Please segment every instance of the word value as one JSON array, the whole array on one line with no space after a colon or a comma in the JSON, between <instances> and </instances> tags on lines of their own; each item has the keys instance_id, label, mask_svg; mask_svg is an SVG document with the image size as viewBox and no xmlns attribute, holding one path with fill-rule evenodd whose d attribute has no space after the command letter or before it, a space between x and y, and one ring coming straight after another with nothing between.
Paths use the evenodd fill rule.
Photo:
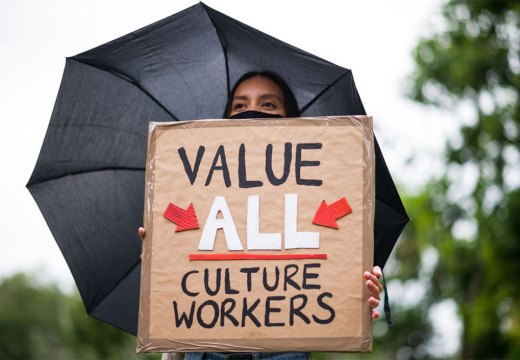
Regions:
<instances>
[{"instance_id":1,"label":"word value","mask_svg":"<svg viewBox=\"0 0 520 360\"><path fill-rule=\"evenodd\" d=\"M296 184L307 186L322 186L322 180L318 179L304 179L301 175L301 169L304 167L316 167L320 165L320 161L303 160L303 150L319 150L323 147L321 143L298 143L296 146L294 167ZM273 144L267 144L265 152L265 173L268 180L272 185L277 186L284 184L289 176L292 160L292 142L285 143L283 167L283 171L282 175L278 177L273 170ZM226 150L224 145L220 145L215 153L212 164L206 177L205 186L210 186L215 171L221 171L222 176L226 187L232 186L229 168L227 163ZM201 162L206 150L204 146L200 145L196 155L195 161L192 166L189 160L184 146L178 149L178 153L189 181L193 185L197 178ZM238 154L238 184L239 188L251 188L264 186L262 180L253 180L247 178L246 154L246 148L244 144L240 144Z\"/></svg>"}]
</instances>

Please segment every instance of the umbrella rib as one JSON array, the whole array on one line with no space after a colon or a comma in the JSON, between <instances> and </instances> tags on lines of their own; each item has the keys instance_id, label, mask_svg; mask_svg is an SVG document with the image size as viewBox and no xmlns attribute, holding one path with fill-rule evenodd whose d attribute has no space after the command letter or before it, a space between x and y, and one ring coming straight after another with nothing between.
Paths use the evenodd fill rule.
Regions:
<instances>
[{"instance_id":1,"label":"umbrella rib","mask_svg":"<svg viewBox=\"0 0 520 360\"><path fill-rule=\"evenodd\" d=\"M55 121L52 123L52 127L69 127L88 128L92 128L105 129L114 130L119 132L123 132L129 134L139 137L147 139L147 134L139 133L135 131L131 131L120 127L104 125L100 124L85 124L83 123L79 124L63 121Z\"/></svg>"},{"instance_id":2,"label":"umbrella rib","mask_svg":"<svg viewBox=\"0 0 520 360\"><path fill-rule=\"evenodd\" d=\"M72 172L62 175L52 177L41 180L37 179L30 181L26 184L26 188L37 184L41 184L52 180L56 180L64 177L96 172L121 170L124 171L143 171L146 169L143 167L107 167L105 168L95 168L88 170Z\"/></svg>"},{"instance_id":3,"label":"umbrella rib","mask_svg":"<svg viewBox=\"0 0 520 360\"><path fill-rule=\"evenodd\" d=\"M377 193L376 196L376 200L384 204L390 208L394 210L400 214L406 217L408 220L409 221L410 219L403 204L402 205L402 201L398 204L397 208L395 205L391 205L390 202L384 201L380 199L382 198L377 197Z\"/></svg>"},{"instance_id":4,"label":"umbrella rib","mask_svg":"<svg viewBox=\"0 0 520 360\"><path fill-rule=\"evenodd\" d=\"M118 281L116 282L110 291L105 294L105 296L96 303L92 305L91 309L87 310L89 315L93 315L91 314L97 310L97 309L108 297L118 286L122 281L128 277L128 276L141 262L142 261L138 260L124 273L124 275L120 277Z\"/></svg>"},{"instance_id":5,"label":"umbrella rib","mask_svg":"<svg viewBox=\"0 0 520 360\"><path fill-rule=\"evenodd\" d=\"M410 219L406 211L402 212L401 209L397 209L393 206L388 203L389 202L384 201L379 198L376 197L376 201L381 203L385 205L399 214L403 216L407 219L405 222L406 224L409 220L410 222ZM404 206L402 206L402 207L404 211Z\"/></svg>"},{"instance_id":6,"label":"umbrella rib","mask_svg":"<svg viewBox=\"0 0 520 360\"><path fill-rule=\"evenodd\" d=\"M327 91L333 86L337 83L348 74L352 72L351 71L347 69L346 69L345 73L344 73L314 97L314 99L312 100L303 107L300 110L300 114L302 114L311 106ZM338 114L331 114L334 115L340 115Z\"/></svg>"},{"instance_id":7,"label":"umbrella rib","mask_svg":"<svg viewBox=\"0 0 520 360\"><path fill-rule=\"evenodd\" d=\"M153 96L135 80L129 76L113 69L92 64L87 61L80 60L76 58L72 57L66 59L69 60L74 61L97 69L103 71L110 73L115 76L132 84L140 90L147 96L158 106L169 115L176 121L180 120L172 113Z\"/></svg>"},{"instance_id":8,"label":"umbrella rib","mask_svg":"<svg viewBox=\"0 0 520 360\"><path fill-rule=\"evenodd\" d=\"M215 30L221 46L223 51L225 61L226 73L226 79L227 91L228 97L231 91L230 86L230 84L229 67L227 49L224 45L224 43L222 40L218 27L217 27L212 15L208 10L209 9L213 10L201 2L201 4L206 12L207 16L208 14L209 19Z\"/></svg>"}]
</instances>

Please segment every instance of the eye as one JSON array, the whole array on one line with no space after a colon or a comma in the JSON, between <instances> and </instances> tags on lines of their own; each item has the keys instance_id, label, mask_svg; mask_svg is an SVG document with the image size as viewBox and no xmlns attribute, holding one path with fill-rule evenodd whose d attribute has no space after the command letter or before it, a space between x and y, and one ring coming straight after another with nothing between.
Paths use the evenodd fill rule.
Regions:
<instances>
[{"instance_id":1,"label":"eye","mask_svg":"<svg viewBox=\"0 0 520 360\"><path fill-rule=\"evenodd\" d=\"M246 104L244 103L235 103L232 108L234 109L232 110L238 111L242 110L246 108Z\"/></svg>"},{"instance_id":2,"label":"eye","mask_svg":"<svg viewBox=\"0 0 520 360\"><path fill-rule=\"evenodd\" d=\"M263 104L262 102L262 107L270 109L276 109L276 105L272 102L264 102Z\"/></svg>"}]
</instances>

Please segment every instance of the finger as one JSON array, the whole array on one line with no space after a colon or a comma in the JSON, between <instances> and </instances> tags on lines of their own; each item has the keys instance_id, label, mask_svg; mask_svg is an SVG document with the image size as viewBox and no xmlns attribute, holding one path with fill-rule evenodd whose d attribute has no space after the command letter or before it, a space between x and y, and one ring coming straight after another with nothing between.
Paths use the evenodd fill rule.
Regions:
<instances>
[{"instance_id":1,"label":"finger","mask_svg":"<svg viewBox=\"0 0 520 360\"><path fill-rule=\"evenodd\" d=\"M372 310L372 320L377 319L381 316L380 315L379 311L375 310Z\"/></svg>"},{"instance_id":2,"label":"finger","mask_svg":"<svg viewBox=\"0 0 520 360\"><path fill-rule=\"evenodd\" d=\"M144 239L145 233L146 232L144 227L139 227L138 232L138 233L142 240Z\"/></svg>"},{"instance_id":3,"label":"finger","mask_svg":"<svg viewBox=\"0 0 520 360\"><path fill-rule=\"evenodd\" d=\"M378 287L379 291L379 292L383 292L383 288L384 289L382 284L379 280L379 279L373 283Z\"/></svg>"},{"instance_id":4,"label":"finger","mask_svg":"<svg viewBox=\"0 0 520 360\"><path fill-rule=\"evenodd\" d=\"M383 287L379 279L374 275L368 272L365 273L365 278L370 281L372 281L372 283L376 285L379 290L379 292L381 292L383 291Z\"/></svg>"},{"instance_id":5,"label":"finger","mask_svg":"<svg viewBox=\"0 0 520 360\"><path fill-rule=\"evenodd\" d=\"M370 297L368 301L372 309L377 308L379 306L380 302L381 301L373 297Z\"/></svg>"},{"instance_id":6,"label":"finger","mask_svg":"<svg viewBox=\"0 0 520 360\"><path fill-rule=\"evenodd\" d=\"M366 285L371 293L373 297L379 300L380 298L380 290L378 286L374 284L371 280L366 281Z\"/></svg>"},{"instance_id":7,"label":"finger","mask_svg":"<svg viewBox=\"0 0 520 360\"><path fill-rule=\"evenodd\" d=\"M382 271L380 267L378 266L374 266L372 270L372 274L376 276L379 279L382 275Z\"/></svg>"},{"instance_id":8,"label":"finger","mask_svg":"<svg viewBox=\"0 0 520 360\"><path fill-rule=\"evenodd\" d=\"M365 279L370 280L374 282L379 281L379 279L373 274L367 271L364 274Z\"/></svg>"}]
</instances>

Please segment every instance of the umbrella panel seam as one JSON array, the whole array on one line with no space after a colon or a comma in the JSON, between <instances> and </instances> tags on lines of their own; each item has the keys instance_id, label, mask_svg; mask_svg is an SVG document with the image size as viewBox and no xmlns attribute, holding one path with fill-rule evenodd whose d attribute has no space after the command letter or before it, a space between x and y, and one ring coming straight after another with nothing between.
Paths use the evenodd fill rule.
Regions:
<instances>
[{"instance_id":1,"label":"umbrella panel seam","mask_svg":"<svg viewBox=\"0 0 520 360\"><path fill-rule=\"evenodd\" d=\"M346 71L340 76L314 97L310 102L303 106L300 110L300 114L302 114L319 99L320 99L322 95L343 78L351 72L350 70L346 69ZM343 114L327 114L330 115L345 115ZM364 114L356 114L359 115L366 115Z\"/></svg>"},{"instance_id":2,"label":"umbrella panel seam","mask_svg":"<svg viewBox=\"0 0 520 360\"><path fill-rule=\"evenodd\" d=\"M69 176L73 176L85 174L94 172L111 171L145 171L144 167L141 168L137 167L109 167L105 168L98 168L89 170L73 172L58 176L42 180L37 179L33 180L26 184L26 187L29 188L35 185L42 184L49 181L55 180Z\"/></svg>"},{"instance_id":3,"label":"umbrella panel seam","mask_svg":"<svg viewBox=\"0 0 520 360\"><path fill-rule=\"evenodd\" d=\"M87 61L81 60L75 57L67 58L67 61L74 61L83 65L90 66L94 68L111 74L127 82L132 84L141 91L170 116L171 116L174 121L179 121L179 118L176 116L162 104L144 88L142 87L140 83L128 75L107 67L98 66Z\"/></svg>"}]
</instances>

